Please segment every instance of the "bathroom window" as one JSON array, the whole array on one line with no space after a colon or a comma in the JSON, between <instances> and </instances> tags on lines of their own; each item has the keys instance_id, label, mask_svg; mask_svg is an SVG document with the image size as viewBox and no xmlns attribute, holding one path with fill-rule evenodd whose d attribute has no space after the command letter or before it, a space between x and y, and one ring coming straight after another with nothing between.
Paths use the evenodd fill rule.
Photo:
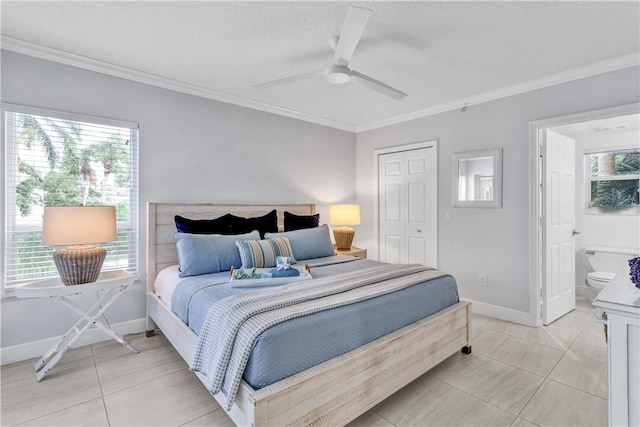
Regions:
<instances>
[{"instance_id":1,"label":"bathroom window","mask_svg":"<svg viewBox=\"0 0 640 427\"><path fill-rule=\"evenodd\" d=\"M588 185L587 192L588 207L601 212L617 212L640 206L640 149L623 149L608 151L587 153L585 159Z\"/></svg>"}]
</instances>

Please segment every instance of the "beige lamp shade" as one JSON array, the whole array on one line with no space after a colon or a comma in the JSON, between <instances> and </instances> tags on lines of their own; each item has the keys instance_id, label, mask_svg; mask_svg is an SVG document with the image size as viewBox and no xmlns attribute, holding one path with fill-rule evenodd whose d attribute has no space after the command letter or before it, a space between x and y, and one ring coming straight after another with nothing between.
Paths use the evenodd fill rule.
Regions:
<instances>
[{"instance_id":1,"label":"beige lamp shade","mask_svg":"<svg viewBox=\"0 0 640 427\"><path fill-rule=\"evenodd\" d=\"M117 240L117 226L114 206L60 206L58 207L45 207L43 222L43 243L47 245L76 245L71 247L55 250L53 257L62 281L66 285L75 285L94 282L97 280L106 256L106 248L83 245L106 242Z\"/></svg>"},{"instance_id":2,"label":"beige lamp shade","mask_svg":"<svg viewBox=\"0 0 640 427\"><path fill-rule=\"evenodd\" d=\"M113 241L117 239L117 226L114 206L57 206L44 208L43 229L43 243L47 245L80 245Z\"/></svg>"},{"instance_id":3,"label":"beige lamp shade","mask_svg":"<svg viewBox=\"0 0 640 427\"><path fill-rule=\"evenodd\" d=\"M329 205L328 220L329 225L337 225L341 227L334 228L333 232L337 250L349 250L351 247L355 233L354 229L346 226L351 225L360 225L360 207L356 204L345 204L341 205Z\"/></svg>"},{"instance_id":4,"label":"beige lamp shade","mask_svg":"<svg viewBox=\"0 0 640 427\"><path fill-rule=\"evenodd\" d=\"M360 225L360 206L357 204L343 204L339 205L330 205L328 213L328 225L334 225L344 226L353 225Z\"/></svg>"}]
</instances>

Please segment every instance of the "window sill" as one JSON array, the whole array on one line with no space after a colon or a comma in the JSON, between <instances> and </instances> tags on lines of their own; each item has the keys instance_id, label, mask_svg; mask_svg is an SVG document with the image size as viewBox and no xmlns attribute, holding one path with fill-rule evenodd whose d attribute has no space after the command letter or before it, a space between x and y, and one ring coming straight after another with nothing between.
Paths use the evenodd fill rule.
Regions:
<instances>
[{"instance_id":1,"label":"window sill","mask_svg":"<svg viewBox=\"0 0 640 427\"><path fill-rule=\"evenodd\" d=\"M588 215L601 215L624 216L636 216L640 215L640 207L632 207L624 209L614 210L606 210L601 208L593 207L589 207L584 210L583 214Z\"/></svg>"}]
</instances>

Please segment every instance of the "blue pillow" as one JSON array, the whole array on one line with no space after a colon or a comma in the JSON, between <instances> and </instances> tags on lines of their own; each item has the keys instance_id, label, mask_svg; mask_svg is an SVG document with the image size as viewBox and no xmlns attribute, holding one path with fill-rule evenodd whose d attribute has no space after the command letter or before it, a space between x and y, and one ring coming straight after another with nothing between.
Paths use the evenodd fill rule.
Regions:
<instances>
[{"instance_id":1,"label":"blue pillow","mask_svg":"<svg viewBox=\"0 0 640 427\"><path fill-rule=\"evenodd\" d=\"M232 266L238 269L242 264L235 242L239 240L252 240L259 239L259 231L252 231L251 233L236 235L200 234L178 233L174 233L173 237L176 243L179 263L179 277L185 277L231 270Z\"/></svg>"},{"instance_id":2,"label":"blue pillow","mask_svg":"<svg viewBox=\"0 0 640 427\"><path fill-rule=\"evenodd\" d=\"M325 224L319 227L280 233L265 233L265 239L271 239L281 237L288 237L293 252L297 260L317 258L336 255L331 240L328 226Z\"/></svg>"}]
</instances>

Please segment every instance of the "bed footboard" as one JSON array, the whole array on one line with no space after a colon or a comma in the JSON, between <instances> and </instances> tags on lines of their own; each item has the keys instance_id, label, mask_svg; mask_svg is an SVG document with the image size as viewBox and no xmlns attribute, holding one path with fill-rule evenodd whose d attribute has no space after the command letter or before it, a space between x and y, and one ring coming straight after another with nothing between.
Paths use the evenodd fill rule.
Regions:
<instances>
[{"instance_id":1,"label":"bed footboard","mask_svg":"<svg viewBox=\"0 0 640 427\"><path fill-rule=\"evenodd\" d=\"M471 351L470 333L471 303L462 301L452 306L356 349L259 390L255 390L243 381L233 407L227 414L237 425L272 426L295 425L343 425L356 418L448 357L461 350L466 353ZM151 293L148 297L150 316L187 363L191 362L197 336L187 327ZM219 394L213 397L222 405L225 397ZM204 377L197 375L204 384Z\"/></svg>"},{"instance_id":2,"label":"bed footboard","mask_svg":"<svg viewBox=\"0 0 640 427\"><path fill-rule=\"evenodd\" d=\"M470 303L462 302L343 355L257 391L252 394L255 401L255 425L343 425L356 418L445 359L465 346L470 346L469 331Z\"/></svg>"}]
</instances>

